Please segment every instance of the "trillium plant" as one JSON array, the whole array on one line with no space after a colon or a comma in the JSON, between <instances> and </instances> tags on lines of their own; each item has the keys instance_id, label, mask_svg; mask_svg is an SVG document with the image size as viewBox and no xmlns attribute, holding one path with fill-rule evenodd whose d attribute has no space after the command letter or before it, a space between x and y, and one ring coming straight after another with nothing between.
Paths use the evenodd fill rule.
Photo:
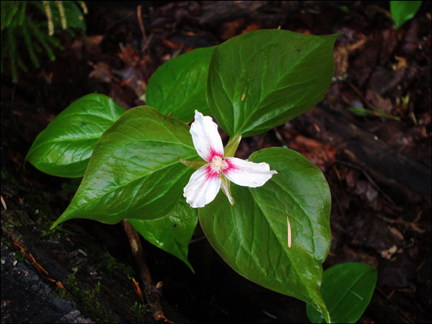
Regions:
<instances>
[{"instance_id":1,"label":"trillium plant","mask_svg":"<svg viewBox=\"0 0 432 324\"><path fill-rule=\"evenodd\" d=\"M203 207L214 200L221 186L231 205L234 205L234 200L230 192L230 181L240 186L244 186L253 188L263 186L277 171L270 171L270 166L266 163L256 163L235 158L228 155L224 156L224 151L222 141L217 129L217 125L212 121L211 117L204 116L195 110L195 120L192 124L190 130L195 148L205 164L193 173L188 183L184 189L184 196L192 208ZM194 164L182 161L186 165L192 165ZM199 165L203 162L200 161L194 161Z\"/></svg>"},{"instance_id":2,"label":"trillium plant","mask_svg":"<svg viewBox=\"0 0 432 324\"><path fill-rule=\"evenodd\" d=\"M193 50L163 64L149 79L144 105L126 111L105 95L89 94L75 101L54 119L36 139L26 158L35 168L54 176L83 179L70 204L53 226L74 218L86 218L109 224L126 220L149 242L179 258L193 271L188 259L188 245L198 221L210 243L221 257L239 274L256 283L274 291L301 299L308 304L308 317L315 322L329 321L356 322L370 301L376 277L375 268L355 263L324 274L322 265L329 251L331 235L329 222L331 197L328 185L322 172L299 153L284 147L265 148L254 153L244 160L234 157L242 138L261 134L287 122L311 108L321 100L330 84L333 70L333 45L339 35L319 36L304 35L282 30L258 30L233 38L217 46ZM230 137L224 149L218 127Z\"/></svg>"}]
</instances>

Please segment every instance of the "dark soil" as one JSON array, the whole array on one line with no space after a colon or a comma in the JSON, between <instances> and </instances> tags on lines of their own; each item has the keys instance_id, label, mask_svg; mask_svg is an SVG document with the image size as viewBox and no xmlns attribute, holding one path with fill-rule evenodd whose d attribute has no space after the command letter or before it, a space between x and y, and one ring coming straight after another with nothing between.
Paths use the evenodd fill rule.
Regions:
<instances>
[{"instance_id":1,"label":"dark soil","mask_svg":"<svg viewBox=\"0 0 432 324\"><path fill-rule=\"evenodd\" d=\"M280 27L295 32L318 35L343 32L336 42L334 79L323 101L303 115L264 134L243 140L238 152L239 157L246 158L253 152L264 147L285 145L303 154L323 171L331 188L333 203L331 216L332 236L331 248L324 268L340 263L353 261L366 263L378 268L378 283L370 304L359 323L386 322L431 323L431 3L425 1L414 18L395 31L389 12L389 2L290 2L268 1L242 2L176 2L142 3L142 14L149 47L142 53L143 37L137 17L137 2L88 2L87 37L62 34L60 38L65 49L56 51L56 61L52 62L45 58L41 68L19 73L19 82L13 85L7 66L2 78L2 145L2 181L7 173L16 181L15 186L2 186L2 197L9 210L2 212L2 229L7 214L27 201L33 201L26 211L35 222L32 226L42 226L36 219L46 216L48 225L64 211L73 196L71 180L48 176L28 164L24 167L24 158L35 138L53 118L75 100L87 94L97 92L105 94L127 109L144 104L140 99L151 74L165 61L195 48L215 45L237 35L254 30ZM222 261L204 238L190 245L189 259L195 270L195 275L179 260L143 241L147 260L154 282L164 282L163 300L192 321L210 323L295 323L308 321L304 302L267 290L241 277ZM111 226L89 221L73 220L64 223L63 228L69 231L68 238L84 245L82 237L87 236L101 254L107 251L121 263L135 267L127 238L120 225ZM378 108L385 113L380 116L357 116L348 111L349 107ZM78 266L78 273L84 278L94 259ZM4 250L8 259L15 246L2 246L2 272ZM28 195L38 195L48 207L41 207ZM71 273L73 266L60 258L56 261ZM200 239L204 235L198 226L193 238ZM2 288L2 322L9 322L4 316ZM21 56L29 62L24 47ZM97 280L89 277L88 283L95 285ZM90 316L84 308L82 318ZM135 321L125 316L121 321ZM2 232L8 242L13 239Z\"/></svg>"}]
</instances>

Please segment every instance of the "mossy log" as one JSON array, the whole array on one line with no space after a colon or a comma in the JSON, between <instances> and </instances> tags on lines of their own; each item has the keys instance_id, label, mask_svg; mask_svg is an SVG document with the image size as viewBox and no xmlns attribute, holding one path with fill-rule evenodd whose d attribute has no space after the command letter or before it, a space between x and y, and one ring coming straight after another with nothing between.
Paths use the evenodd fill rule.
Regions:
<instances>
[{"instance_id":1,"label":"mossy log","mask_svg":"<svg viewBox=\"0 0 432 324\"><path fill-rule=\"evenodd\" d=\"M155 323L152 312L140 299L134 289L133 277L139 280L132 268L116 261L95 239L74 231L74 227L60 226L51 232L49 227L52 222L47 217L49 206L43 207L43 199L33 192L17 185L2 169L2 187L1 194L7 208L2 207L2 217L1 221L2 233L1 283L2 323L29 323L36 322L51 323L55 322L66 323L72 322L89 323ZM162 301L162 306L168 319L177 323L191 323L174 309Z\"/></svg>"}]
</instances>

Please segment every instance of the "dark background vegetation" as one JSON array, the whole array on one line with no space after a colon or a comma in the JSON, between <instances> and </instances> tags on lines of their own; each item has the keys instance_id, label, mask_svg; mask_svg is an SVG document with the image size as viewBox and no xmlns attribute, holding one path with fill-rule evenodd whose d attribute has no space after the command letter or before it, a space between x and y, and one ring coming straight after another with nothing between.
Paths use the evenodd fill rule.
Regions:
<instances>
[{"instance_id":1,"label":"dark background vegetation","mask_svg":"<svg viewBox=\"0 0 432 324\"><path fill-rule=\"evenodd\" d=\"M350 261L366 263L378 268L378 283L371 302L359 323L402 322L406 323L431 322L431 110L431 4L425 1L414 19L395 31L389 12L389 2L332 1L328 2L234 1L187 1L183 2L88 2L87 37L60 34L64 50L55 50L57 60L52 62L42 54L41 68L19 73L19 83L13 84L7 70L1 77L2 173L2 281L2 322L71 320L61 314L78 310L72 318L84 321L152 321L151 316L142 312L130 278L134 264L127 238L120 225L110 226L86 220L74 220L63 223L61 232L49 232L49 226L64 210L72 198L76 182L45 175L30 165L23 166L25 156L35 138L53 118L75 100L89 93L99 92L109 96L126 109L141 105L147 82L154 71L166 61L195 48L215 45L237 35L257 29L280 28L305 34L322 35L343 32L334 45L335 66L334 79L324 100L308 112L288 123L264 134L244 139L238 151L238 157L246 158L253 152L264 147L285 145L303 154L323 171L330 186L333 200L331 217L332 235L331 249L323 268ZM190 260L195 269L195 275L180 261L143 241L148 264L154 281L164 281L163 304L167 311L167 317L177 322L190 321L212 323L273 323L306 322L305 304L298 300L272 292L239 276L213 251L198 226L190 246ZM51 291L48 295L62 294L71 304L52 317L31 306L36 300L27 298L32 289L41 295L34 281ZM12 242L17 242L48 271L44 275ZM349 111L349 107L360 107L372 112L367 116L357 116ZM137 5L141 6L146 36L144 40L137 16ZM21 265L30 277L14 277L13 270ZM52 278L66 286L66 296L58 285L46 278ZM22 59L32 66L22 43ZM376 117L376 107L384 113Z\"/></svg>"}]
</instances>

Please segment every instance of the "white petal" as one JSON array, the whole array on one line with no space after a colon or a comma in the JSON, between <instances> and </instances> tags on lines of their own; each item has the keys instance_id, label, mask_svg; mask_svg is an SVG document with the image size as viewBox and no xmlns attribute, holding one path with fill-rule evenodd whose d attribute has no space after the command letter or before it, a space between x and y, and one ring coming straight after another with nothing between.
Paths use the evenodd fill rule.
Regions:
<instances>
[{"instance_id":1,"label":"white petal","mask_svg":"<svg viewBox=\"0 0 432 324\"><path fill-rule=\"evenodd\" d=\"M188 183L184 189L184 196L191 207L196 208L203 207L207 204L214 200L216 196L219 191L221 185L221 181L220 176L216 174L211 172L211 166L208 164L195 171L192 175Z\"/></svg>"},{"instance_id":2,"label":"white petal","mask_svg":"<svg viewBox=\"0 0 432 324\"><path fill-rule=\"evenodd\" d=\"M227 197L231 205L234 205L234 199L231 194L230 189L230 184L231 182L224 176L222 176L221 179L221 188L224 193Z\"/></svg>"},{"instance_id":3,"label":"white petal","mask_svg":"<svg viewBox=\"0 0 432 324\"><path fill-rule=\"evenodd\" d=\"M224 153L222 141L218 131L218 127L216 123L213 122L211 117L204 116L199 112L195 109L195 121L191 125L190 131L193 140L194 146L200 157L204 159L205 161L210 162L215 155L222 157Z\"/></svg>"},{"instance_id":4,"label":"white petal","mask_svg":"<svg viewBox=\"0 0 432 324\"><path fill-rule=\"evenodd\" d=\"M271 178L273 174L277 174L277 171L270 171L270 165L264 162L262 163L256 163L236 158L225 158L226 163L227 161L228 167L223 170L223 174L231 181L241 186L253 187L259 187L263 185Z\"/></svg>"}]
</instances>

